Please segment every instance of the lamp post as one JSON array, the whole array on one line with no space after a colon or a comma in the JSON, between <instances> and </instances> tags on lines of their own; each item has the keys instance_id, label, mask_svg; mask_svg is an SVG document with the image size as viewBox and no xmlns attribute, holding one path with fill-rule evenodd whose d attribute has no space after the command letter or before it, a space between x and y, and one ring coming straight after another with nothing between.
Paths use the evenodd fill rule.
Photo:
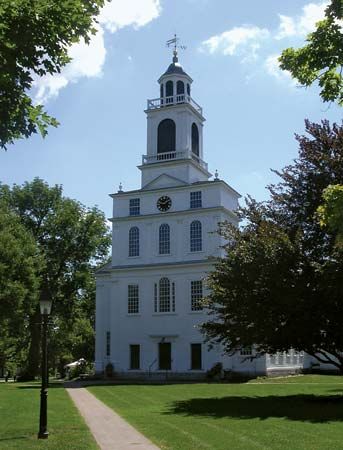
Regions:
<instances>
[{"instance_id":1,"label":"lamp post","mask_svg":"<svg viewBox=\"0 0 343 450\"><path fill-rule=\"evenodd\" d=\"M47 406L48 384L48 375L47 352L47 334L48 316L50 315L51 311L52 302L49 300L40 300L40 309L42 320L42 350L41 373L41 384L40 407L40 423L39 428L38 439L47 439L49 434L47 430Z\"/></svg>"}]
</instances>

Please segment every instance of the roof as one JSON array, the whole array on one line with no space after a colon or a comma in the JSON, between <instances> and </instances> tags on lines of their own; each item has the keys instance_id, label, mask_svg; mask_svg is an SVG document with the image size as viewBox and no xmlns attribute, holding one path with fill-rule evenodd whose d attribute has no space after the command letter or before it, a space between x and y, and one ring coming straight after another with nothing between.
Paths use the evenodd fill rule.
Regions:
<instances>
[{"instance_id":1,"label":"roof","mask_svg":"<svg viewBox=\"0 0 343 450\"><path fill-rule=\"evenodd\" d=\"M183 69L181 65L177 62L172 62L174 63L171 63L166 71L162 76L174 74L179 74L189 76Z\"/></svg>"},{"instance_id":2,"label":"roof","mask_svg":"<svg viewBox=\"0 0 343 450\"><path fill-rule=\"evenodd\" d=\"M238 192L222 179L215 179L211 180L198 181L185 185L172 187L175 189L184 188L185 186L192 187L200 185L216 185L214 184L219 183L223 184L230 190L239 198L242 196L238 193ZM123 191L115 193L109 194L109 196L113 198L114 196L127 195L131 195L135 193L146 193L150 191L158 191L168 189L170 189L170 185L169 187L162 187L150 189L144 189L144 188L127 191Z\"/></svg>"},{"instance_id":3,"label":"roof","mask_svg":"<svg viewBox=\"0 0 343 450\"><path fill-rule=\"evenodd\" d=\"M191 77L184 71L181 65L178 61L178 56L176 51L174 51L174 54L172 62L168 67L166 71L163 73L159 79L159 80L163 77L169 75L177 74L178 75L182 75L186 76L192 81Z\"/></svg>"}]
</instances>

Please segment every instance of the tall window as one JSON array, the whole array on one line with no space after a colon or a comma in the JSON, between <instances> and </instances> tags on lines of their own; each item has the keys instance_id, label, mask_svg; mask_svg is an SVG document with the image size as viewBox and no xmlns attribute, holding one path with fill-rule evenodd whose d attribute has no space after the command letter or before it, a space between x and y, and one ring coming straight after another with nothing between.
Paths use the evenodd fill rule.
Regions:
<instances>
[{"instance_id":1,"label":"tall window","mask_svg":"<svg viewBox=\"0 0 343 450\"><path fill-rule=\"evenodd\" d=\"M163 99L164 95L164 86L162 83L160 86L160 98L161 106L163 105L164 101Z\"/></svg>"},{"instance_id":2,"label":"tall window","mask_svg":"<svg viewBox=\"0 0 343 450\"><path fill-rule=\"evenodd\" d=\"M194 311L198 311L202 310L201 299L202 301L203 295L203 285L202 280L197 280L195 281L191 281L191 310Z\"/></svg>"},{"instance_id":3,"label":"tall window","mask_svg":"<svg viewBox=\"0 0 343 450\"><path fill-rule=\"evenodd\" d=\"M189 97L190 95L190 85L191 84L187 83L187 93Z\"/></svg>"},{"instance_id":4,"label":"tall window","mask_svg":"<svg viewBox=\"0 0 343 450\"><path fill-rule=\"evenodd\" d=\"M129 257L138 256L139 256L139 231L138 227L131 227L129 231Z\"/></svg>"},{"instance_id":5,"label":"tall window","mask_svg":"<svg viewBox=\"0 0 343 450\"><path fill-rule=\"evenodd\" d=\"M195 343L197 344L191 344L191 370L201 370L202 368L202 347L200 343Z\"/></svg>"},{"instance_id":6,"label":"tall window","mask_svg":"<svg viewBox=\"0 0 343 450\"><path fill-rule=\"evenodd\" d=\"M158 286L156 282L154 285L154 311L155 313L158 312Z\"/></svg>"},{"instance_id":7,"label":"tall window","mask_svg":"<svg viewBox=\"0 0 343 450\"><path fill-rule=\"evenodd\" d=\"M110 356L111 350L111 336L110 331L107 331L106 334L106 356Z\"/></svg>"},{"instance_id":8,"label":"tall window","mask_svg":"<svg viewBox=\"0 0 343 450\"><path fill-rule=\"evenodd\" d=\"M184 82L180 80L178 81L177 82L177 95L184 94L185 89L184 86Z\"/></svg>"},{"instance_id":9,"label":"tall window","mask_svg":"<svg viewBox=\"0 0 343 450\"><path fill-rule=\"evenodd\" d=\"M202 227L201 222L196 220L197 221L193 221L190 225L190 250L191 252L202 251Z\"/></svg>"},{"instance_id":10,"label":"tall window","mask_svg":"<svg viewBox=\"0 0 343 450\"><path fill-rule=\"evenodd\" d=\"M128 313L131 314L135 314L139 313L139 289L138 285L128 285Z\"/></svg>"},{"instance_id":11,"label":"tall window","mask_svg":"<svg viewBox=\"0 0 343 450\"><path fill-rule=\"evenodd\" d=\"M202 193L201 191L197 191L195 192L191 192L190 195L190 208L201 208L202 206Z\"/></svg>"},{"instance_id":12,"label":"tall window","mask_svg":"<svg viewBox=\"0 0 343 450\"><path fill-rule=\"evenodd\" d=\"M171 119L164 119L159 123L158 128L158 138L157 153L175 152L176 128L175 122Z\"/></svg>"},{"instance_id":13,"label":"tall window","mask_svg":"<svg viewBox=\"0 0 343 450\"><path fill-rule=\"evenodd\" d=\"M159 280L159 283L155 283L154 288L154 312L175 312L175 283L173 282L171 283L169 279L164 277Z\"/></svg>"},{"instance_id":14,"label":"tall window","mask_svg":"<svg viewBox=\"0 0 343 450\"><path fill-rule=\"evenodd\" d=\"M168 224L162 224L159 229L159 254L169 254L170 252L170 228Z\"/></svg>"},{"instance_id":15,"label":"tall window","mask_svg":"<svg viewBox=\"0 0 343 450\"><path fill-rule=\"evenodd\" d=\"M130 369L132 370L136 370L140 369L140 345L134 344L135 345L130 345Z\"/></svg>"},{"instance_id":16,"label":"tall window","mask_svg":"<svg viewBox=\"0 0 343 450\"><path fill-rule=\"evenodd\" d=\"M173 82L169 80L168 82L167 80L166 87L166 97L170 97L173 96Z\"/></svg>"},{"instance_id":17,"label":"tall window","mask_svg":"<svg viewBox=\"0 0 343 450\"><path fill-rule=\"evenodd\" d=\"M199 156L199 133L197 125L194 122L192 125L192 151L195 155Z\"/></svg>"},{"instance_id":18,"label":"tall window","mask_svg":"<svg viewBox=\"0 0 343 450\"><path fill-rule=\"evenodd\" d=\"M135 216L140 215L140 199L138 198L133 198L135 199L130 199L129 204L129 215L131 216Z\"/></svg>"},{"instance_id":19,"label":"tall window","mask_svg":"<svg viewBox=\"0 0 343 450\"><path fill-rule=\"evenodd\" d=\"M175 312L175 284L176 283L172 282L172 306L171 304L172 308L172 311Z\"/></svg>"},{"instance_id":20,"label":"tall window","mask_svg":"<svg viewBox=\"0 0 343 450\"><path fill-rule=\"evenodd\" d=\"M169 312L170 310L170 280L167 278L161 278L159 282L159 312Z\"/></svg>"}]
</instances>

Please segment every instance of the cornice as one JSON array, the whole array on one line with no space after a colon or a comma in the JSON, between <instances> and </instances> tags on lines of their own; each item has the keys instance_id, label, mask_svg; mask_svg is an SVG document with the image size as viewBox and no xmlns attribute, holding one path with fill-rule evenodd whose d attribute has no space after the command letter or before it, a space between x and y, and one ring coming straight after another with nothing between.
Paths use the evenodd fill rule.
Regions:
<instances>
[{"instance_id":1,"label":"cornice","mask_svg":"<svg viewBox=\"0 0 343 450\"><path fill-rule=\"evenodd\" d=\"M179 267L200 266L212 266L217 263L217 258L207 258L209 259L185 261L160 263L141 264L131 265L114 266L96 274L96 277L101 277L109 274L115 272L125 271L134 270L132 271L139 270L153 270L157 268L167 268L174 267L181 268Z\"/></svg>"},{"instance_id":2,"label":"cornice","mask_svg":"<svg viewBox=\"0 0 343 450\"><path fill-rule=\"evenodd\" d=\"M190 109L201 121L201 122L205 122L206 120L204 116L200 113L189 103L186 102L184 103L171 104L167 106L169 107L150 109L145 109L144 111L147 115L159 113L164 112L169 110L177 109L181 110L185 108L185 107Z\"/></svg>"},{"instance_id":3,"label":"cornice","mask_svg":"<svg viewBox=\"0 0 343 450\"><path fill-rule=\"evenodd\" d=\"M189 164L193 165L196 169L201 171L205 176L210 177L213 175L194 160L189 158L181 158L179 159L174 159L163 161L157 161L153 163L143 164L137 166L138 169L142 171L146 169L150 169L156 167L167 167L171 166L182 165L186 163Z\"/></svg>"},{"instance_id":4,"label":"cornice","mask_svg":"<svg viewBox=\"0 0 343 450\"><path fill-rule=\"evenodd\" d=\"M222 206L215 206L217 207L198 208L194 208L185 210L171 211L161 213L161 212L150 214L133 216L115 217L107 219L113 223L133 221L143 221L146 219L150 219L166 217L170 217L180 215L184 216L193 215L193 217L196 212L199 215L204 215L206 213L214 211L223 212L230 216L234 220L238 221L237 215L233 212Z\"/></svg>"}]
</instances>

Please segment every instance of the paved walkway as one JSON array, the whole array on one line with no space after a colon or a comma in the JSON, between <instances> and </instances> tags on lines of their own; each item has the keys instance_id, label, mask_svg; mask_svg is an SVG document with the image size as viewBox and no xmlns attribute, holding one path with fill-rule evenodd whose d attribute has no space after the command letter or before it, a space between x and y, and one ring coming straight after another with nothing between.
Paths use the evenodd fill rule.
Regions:
<instances>
[{"instance_id":1,"label":"paved walkway","mask_svg":"<svg viewBox=\"0 0 343 450\"><path fill-rule=\"evenodd\" d=\"M111 409L93 395L86 389L75 384L67 384L66 389L88 426L101 450L130 450L134 449L141 450L158 450L160 449L130 425Z\"/></svg>"}]
</instances>

